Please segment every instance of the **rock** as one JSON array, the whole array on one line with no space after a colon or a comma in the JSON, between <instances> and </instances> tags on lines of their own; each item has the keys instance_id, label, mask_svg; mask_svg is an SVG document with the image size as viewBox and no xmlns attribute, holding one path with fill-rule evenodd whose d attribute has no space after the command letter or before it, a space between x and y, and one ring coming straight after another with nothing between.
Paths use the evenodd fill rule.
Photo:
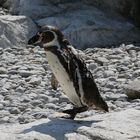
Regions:
<instances>
[{"instance_id":1,"label":"rock","mask_svg":"<svg viewBox=\"0 0 140 140\"><path fill-rule=\"evenodd\" d=\"M133 75L135 76L133 77L137 77L136 78L140 76L140 69L139 69L135 71L134 71Z\"/></svg>"},{"instance_id":2,"label":"rock","mask_svg":"<svg viewBox=\"0 0 140 140\"><path fill-rule=\"evenodd\" d=\"M1 28L0 29L1 34L0 37L0 47L4 48L16 46L18 47L25 46L25 45L27 42L28 38L32 36L36 31L37 30L36 26L32 21L31 19L26 17L27 16L14 16L7 15L3 16L0 16L0 24Z\"/></svg>"},{"instance_id":3,"label":"rock","mask_svg":"<svg viewBox=\"0 0 140 140\"><path fill-rule=\"evenodd\" d=\"M80 134L74 133L69 133L71 134L67 133L69 134L65 134L66 140L79 140L77 139L84 140L89 140L88 136L85 136Z\"/></svg>"},{"instance_id":4,"label":"rock","mask_svg":"<svg viewBox=\"0 0 140 140\"><path fill-rule=\"evenodd\" d=\"M123 21L115 20L112 19L108 17L100 11L99 10L94 8L95 7L84 7L83 9L81 4L81 9L77 10L74 10L70 12L65 12L62 14L58 14L55 16L43 19L37 21L38 25L43 26L41 25L46 25L46 23L52 25L57 26L62 29L67 38L69 38L72 44L76 46L78 48L83 48L88 45L92 47L92 43L95 46L110 46L113 44L117 44L123 42L128 42L129 39L130 43L133 40L139 40L138 35L139 37L139 32L136 36L135 32L131 29L135 27L133 25L129 23L125 26L126 25ZM130 35L132 37L127 36L127 38L125 38L129 31L133 34L135 34L135 38ZM74 23L71 21L75 21ZM78 16L79 18L76 17ZM107 32L104 31L106 30ZM110 39L112 40L107 40Z\"/></svg>"},{"instance_id":5,"label":"rock","mask_svg":"<svg viewBox=\"0 0 140 140\"><path fill-rule=\"evenodd\" d=\"M34 121L34 117L32 116L24 115L20 115L22 116L18 117L18 120L20 124L23 124L28 123Z\"/></svg>"},{"instance_id":6,"label":"rock","mask_svg":"<svg viewBox=\"0 0 140 140\"><path fill-rule=\"evenodd\" d=\"M96 59L97 63L100 63L98 64L103 65L104 63L108 63L109 61L107 58L103 57L97 57Z\"/></svg>"},{"instance_id":7,"label":"rock","mask_svg":"<svg viewBox=\"0 0 140 140\"><path fill-rule=\"evenodd\" d=\"M88 69L92 70L96 69L98 65L95 63L91 63L88 65Z\"/></svg>"},{"instance_id":8,"label":"rock","mask_svg":"<svg viewBox=\"0 0 140 140\"><path fill-rule=\"evenodd\" d=\"M34 100L32 101L31 102L31 103L34 107L39 105L43 103L39 100Z\"/></svg>"},{"instance_id":9,"label":"rock","mask_svg":"<svg viewBox=\"0 0 140 140\"><path fill-rule=\"evenodd\" d=\"M140 67L140 61L136 61L138 62L135 62L135 65L138 67Z\"/></svg>"},{"instance_id":10,"label":"rock","mask_svg":"<svg viewBox=\"0 0 140 140\"><path fill-rule=\"evenodd\" d=\"M3 110L4 107L3 104L0 104L0 110Z\"/></svg>"},{"instance_id":11,"label":"rock","mask_svg":"<svg viewBox=\"0 0 140 140\"><path fill-rule=\"evenodd\" d=\"M0 74L7 74L7 69L3 67L0 67Z\"/></svg>"},{"instance_id":12,"label":"rock","mask_svg":"<svg viewBox=\"0 0 140 140\"><path fill-rule=\"evenodd\" d=\"M132 139L136 140L140 138L140 132L139 130L140 120L139 118L140 114L139 110L133 109L128 109L123 111L117 112L113 112L109 114L102 114L80 119L72 120L68 120L56 118L46 119L42 119L26 124L15 124L7 125L1 124L0 126L0 130L1 140L10 140L11 138L16 139L17 137L21 139L27 138L28 140L32 140L36 138L39 139L46 140L44 139L51 140L62 140L66 139L71 140L77 139L77 135L78 137L79 135L78 139L82 140L83 139L87 140L96 139L109 140L116 139Z\"/></svg>"},{"instance_id":13,"label":"rock","mask_svg":"<svg viewBox=\"0 0 140 140\"><path fill-rule=\"evenodd\" d=\"M35 71L22 70L19 70L18 72L20 76L24 77L28 77L36 73Z\"/></svg>"},{"instance_id":14,"label":"rock","mask_svg":"<svg viewBox=\"0 0 140 140\"><path fill-rule=\"evenodd\" d=\"M115 75L114 72L110 70L106 70L105 72L104 70L103 76L106 78L110 77Z\"/></svg>"},{"instance_id":15,"label":"rock","mask_svg":"<svg viewBox=\"0 0 140 140\"><path fill-rule=\"evenodd\" d=\"M24 93L25 90L26 89L20 86L18 87L17 87L15 91L20 93Z\"/></svg>"},{"instance_id":16,"label":"rock","mask_svg":"<svg viewBox=\"0 0 140 140\"><path fill-rule=\"evenodd\" d=\"M140 81L136 80L137 81L133 81L128 84L125 88L125 93L128 97L133 99L140 98Z\"/></svg>"},{"instance_id":17,"label":"rock","mask_svg":"<svg viewBox=\"0 0 140 140\"><path fill-rule=\"evenodd\" d=\"M20 112L20 110L16 107L11 108L9 111L11 114L19 114Z\"/></svg>"},{"instance_id":18,"label":"rock","mask_svg":"<svg viewBox=\"0 0 140 140\"><path fill-rule=\"evenodd\" d=\"M42 78L40 77L32 77L30 81L28 83L33 85L37 85L41 84Z\"/></svg>"}]
</instances>

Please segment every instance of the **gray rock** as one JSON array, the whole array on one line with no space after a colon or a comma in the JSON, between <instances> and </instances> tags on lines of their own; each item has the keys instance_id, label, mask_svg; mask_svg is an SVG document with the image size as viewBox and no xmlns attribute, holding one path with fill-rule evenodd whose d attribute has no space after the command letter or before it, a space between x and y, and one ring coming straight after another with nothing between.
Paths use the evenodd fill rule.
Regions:
<instances>
[{"instance_id":1,"label":"gray rock","mask_svg":"<svg viewBox=\"0 0 140 140\"><path fill-rule=\"evenodd\" d=\"M19 114L20 112L20 110L16 107L11 108L9 111L11 114Z\"/></svg>"},{"instance_id":2,"label":"gray rock","mask_svg":"<svg viewBox=\"0 0 140 140\"><path fill-rule=\"evenodd\" d=\"M22 70L19 70L18 72L20 76L24 77L28 77L36 73L35 71Z\"/></svg>"},{"instance_id":3,"label":"gray rock","mask_svg":"<svg viewBox=\"0 0 140 140\"><path fill-rule=\"evenodd\" d=\"M72 10L70 11L68 10L60 14L57 14L53 16L38 20L37 24L41 26L46 25L46 23L52 25L59 27L63 31L67 38L69 38L72 43L73 44L79 48L83 48L88 45L88 46L92 47L94 43L94 46L109 46L120 43L129 41L132 42L132 40L140 40L139 37L139 30L136 34L134 30L133 31L134 26L130 23L128 21L126 25L126 22L117 18L115 19L105 14L99 10L92 6L88 6L77 3L79 4L76 5L78 10Z\"/></svg>"},{"instance_id":4,"label":"gray rock","mask_svg":"<svg viewBox=\"0 0 140 140\"><path fill-rule=\"evenodd\" d=\"M134 74L133 73L134 77L136 77L136 78L140 76L140 69L133 72L135 73Z\"/></svg>"},{"instance_id":5,"label":"gray rock","mask_svg":"<svg viewBox=\"0 0 140 140\"><path fill-rule=\"evenodd\" d=\"M130 82L126 87L125 85L125 93L128 97L133 99L138 98L140 98L140 81L137 80L135 81Z\"/></svg>"},{"instance_id":6,"label":"gray rock","mask_svg":"<svg viewBox=\"0 0 140 140\"><path fill-rule=\"evenodd\" d=\"M34 107L39 105L43 103L39 100L34 100L32 101L31 102L31 103Z\"/></svg>"},{"instance_id":7,"label":"gray rock","mask_svg":"<svg viewBox=\"0 0 140 140\"><path fill-rule=\"evenodd\" d=\"M0 67L0 74L7 74L7 69L3 67Z\"/></svg>"},{"instance_id":8,"label":"gray rock","mask_svg":"<svg viewBox=\"0 0 140 140\"><path fill-rule=\"evenodd\" d=\"M106 78L110 77L115 75L114 72L110 70L106 70L105 72L104 70L103 76Z\"/></svg>"},{"instance_id":9,"label":"gray rock","mask_svg":"<svg viewBox=\"0 0 140 140\"><path fill-rule=\"evenodd\" d=\"M17 87L15 91L20 93L24 93L25 90L26 89L20 86L18 87Z\"/></svg>"},{"instance_id":10,"label":"gray rock","mask_svg":"<svg viewBox=\"0 0 140 140\"><path fill-rule=\"evenodd\" d=\"M9 116L10 115L9 111L5 110L0 110L0 118L2 118L6 116Z\"/></svg>"},{"instance_id":11,"label":"gray rock","mask_svg":"<svg viewBox=\"0 0 140 140\"><path fill-rule=\"evenodd\" d=\"M35 120L33 116L25 115L20 115L22 116L18 117L18 120L20 124L23 124L31 122Z\"/></svg>"},{"instance_id":12,"label":"gray rock","mask_svg":"<svg viewBox=\"0 0 140 140\"><path fill-rule=\"evenodd\" d=\"M97 68L97 64L95 63L91 63L88 65L88 69L93 70Z\"/></svg>"},{"instance_id":13,"label":"gray rock","mask_svg":"<svg viewBox=\"0 0 140 140\"><path fill-rule=\"evenodd\" d=\"M32 77L30 81L27 83L34 85L40 85L42 80L42 78L40 77L34 77L36 76Z\"/></svg>"},{"instance_id":14,"label":"gray rock","mask_svg":"<svg viewBox=\"0 0 140 140\"><path fill-rule=\"evenodd\" d=\"M140 61L136 61L138 62L135 62L135 65L138 67L140 67Z\"/></svg>"},{"instance_id":15,"label":"gray rock","mask_svg":"<svg viewBox=\"0 0 140 140\"><path fill-rule=\"evenodd\" d=\"M4 107L3 104L0 103L0 110L3 110Z\"/></svg>"},{"instance_id":16,"label":"gray rock","mask_svg":"<svg viewBox=\"0 0 140 140\"><path fill-rule=\"evenodd\" d=\"M7 78L10 77L6 74L0 74L0 78Z\"/></svg>"},{"instance_id":17,"label":"gray rock","mask_svg":"<svg viewBox=\"0 0 140 140\"><path fill-rule=\"evenodd\" d=\"M0 16L0 27L1 25L0 31L2 34L0 36L0 47L4 48L16 46L21 47L21 46L25 46L25 45L27 42L28 38L32 36L36 31L36 27L34 23L33 23L31 19L24 16L15 16L8 15L4 16Z\"/></svg>"}]
</instances>

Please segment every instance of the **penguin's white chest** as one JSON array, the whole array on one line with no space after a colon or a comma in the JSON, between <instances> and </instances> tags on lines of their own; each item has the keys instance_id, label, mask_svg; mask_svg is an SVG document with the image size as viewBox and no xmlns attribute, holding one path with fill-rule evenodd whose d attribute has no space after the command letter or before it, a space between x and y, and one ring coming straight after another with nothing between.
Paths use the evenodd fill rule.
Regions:
<instances>
[{"instance_id":1,"label":"penguin's white chest","mask_svg":"<svg viewBox=\"0 0 140 140\"><path fill-rule=\"evenodd\" d=\"M80 107L81 106L82 106L79 98L74 87L73 83L70 79L68 74L63 66L60 62L57 56L52 53L53 52L47 51L46 54L47 54L48 62L55 76L58 81L64 92L68 97L71 102L76 105Z\"/></svg>"}]
</instances>

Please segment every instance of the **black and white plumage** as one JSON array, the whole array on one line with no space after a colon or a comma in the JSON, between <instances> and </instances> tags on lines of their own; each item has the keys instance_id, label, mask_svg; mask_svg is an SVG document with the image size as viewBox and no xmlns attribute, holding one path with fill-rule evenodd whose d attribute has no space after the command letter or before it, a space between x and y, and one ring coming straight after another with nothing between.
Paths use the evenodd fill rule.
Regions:
<instances>
[{"instance_id":1,"label":"black and white plumage","mask_svg":"<svg viewBox=\"0 0 140 140\"><path fill-rule=\"evenodd\" d=\"M87 68L85 63L84 62L79 56L77 52L71 45L64 37L60 30L54 27L50 26L45 26L45 27L29 40L28 44L38 45L41 47L43 47L46 52L47 58L48 58L48 62L51 67L52 71L63 90L69 99L75 106L75 108L73 109L67 110L63 112L70 114L72 119L74 118L76 114L85 111L90 107L96 106L96 107L105 111L108 111L108 107L106 103L100 95L97 87L94 81L93 77L91 73Z\"/></svg>"}]
</instances>

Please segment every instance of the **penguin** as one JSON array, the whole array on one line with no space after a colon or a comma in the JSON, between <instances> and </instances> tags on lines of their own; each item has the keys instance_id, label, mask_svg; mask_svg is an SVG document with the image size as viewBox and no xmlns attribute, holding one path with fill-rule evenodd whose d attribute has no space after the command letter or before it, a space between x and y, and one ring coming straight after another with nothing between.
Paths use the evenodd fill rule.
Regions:
<instances>
[{"instance_id":1,"label":"penguin","mask_svg":"<svg viewBox=\"0 0 140 140\"><path fill-rule=\"evenodd\" d=\"M80 113L86 111L90 108L92 108L97 107L95 108L105 111L103 112L108 112L108 106L106 102L103 99L100 94L97 86L95 82L92 74L88 69L85 63L81 57L79 56L77 51L71 44L64 36L63 34L57 27L51 26L46 25L37 32L33 37L29 39L28 44L30 45L39 46L45 50L48 61L49 64L55 77L60 85L64 93L68 98L69 100L74 106L72 109L64 110L63 113L65 113L69 115L69 119L74 119L77 113Z\"/></svg>"}]
</instances>

